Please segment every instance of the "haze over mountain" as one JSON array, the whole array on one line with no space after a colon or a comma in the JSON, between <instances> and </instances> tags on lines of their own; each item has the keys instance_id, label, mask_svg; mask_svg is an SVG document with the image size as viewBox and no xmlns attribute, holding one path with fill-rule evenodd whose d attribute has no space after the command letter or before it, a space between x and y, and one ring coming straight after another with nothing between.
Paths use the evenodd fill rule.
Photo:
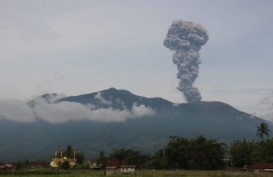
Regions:
<instances>
[{"instance_id":1,"label":"haze over mountain","mask_svg":"<svg viewBox=\"0 0 273 177\"><path fill-rule=\"evenodd\" d=\"M263 98L257 105L258 109L256 113L255 111L255 115L256 115L264 119L269 121L273 121L273 92L272 94L268 96Z\"/></svg>"},{"instance_id":2,"label":"haze over mountain","mask_svg":"<svg viewBox=\"0 0 273 177\"><path fill-rule=\"evenodd\" d=\"M23 119L8 117L10 115L1 110L0 129L1 146L0 147L0 159L4 161L29 159L34 160L42 159L49 160L56 146L61 147L71 144L84 153L88 159L94 157L101 151L108 153L114 148L124 147L136 149L144 153L152 153L163 147L168 141L170 136L180 136L191 137L202 135L222 141L226 142L241 138L252 139L256 139L256 126L265 120L240 111L227 104L220 102L204 102L206 101L179 104L175 104L162 98L148 98L135 95L126 90L119 90L111 87L110 89L88 94L76 96L72 96L60 98L59 94L46 94L27 103L29 115L34 117L27 119ZM15 113L18 107L13 107ZM22 114L27 110L23 109ZM19 112L13 115L19 115Z\"/></svg>"}]
</instances>

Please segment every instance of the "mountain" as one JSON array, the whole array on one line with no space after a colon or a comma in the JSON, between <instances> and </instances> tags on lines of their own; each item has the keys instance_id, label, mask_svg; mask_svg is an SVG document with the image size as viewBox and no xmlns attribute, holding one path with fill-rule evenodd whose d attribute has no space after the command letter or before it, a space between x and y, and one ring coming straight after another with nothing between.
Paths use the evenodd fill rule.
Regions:
<instances>
[{"instance_id":1,"label":"mountain","mask_svg":"<svg viewBox=\"0 0 273 177\"><path fill-rule=\"evenodd\" d=\"M122 110L126 109L131 111L134 104L140 105L144 105L158 111L162 108L162 106L166 108L171 108L173 104L173 103L161 98L148 98L140 96L135 95L130 92L126 90L118 90L114 88L109 88L111 89L104 90L102 91L89 94L82 95L76 96L72 96L64 98L57 100L57 102L61 102L66 101L71 102L75 102L83 104L90 104L95 105L96 108L108 108L110 107L114 109Z\"/></svg>"},{"instance_id":2,"label":"mountain","mask_svg":"<svg viewBox=\"0 0 273 177\"><path fill-rule=\"evenodd\" d=\"M152 153L164 147L169 140L169 136L175 136L194 137L199 135L203 135L224 142L229 142L236 139L256 139L256 126L265 120L249 114L240 111L227 104L220 102L204 102L206 101L191 103L175 104L161 98L148 98L135 95L128 91L112 88L102 91L83 95L66 97L55 100L53 103L47 100L56 94L46 94L40 98L46 99L47 104L54 105L71 103L78 105L88 106L93 111L102 110L110 112L110 116L116 112L127 113L134 113L132 117L116 121L116 114L111 120L103 121L99 119L90 120L88 119L75 119L57 123L48 121L40 118L32 122L20 122L4 119L0 119L0 137L1 141L0 150L0 161L23 160L27 159L34 160L49 160L53 153L56 146L61 147L72 145L85 154L87 159L96 157L101 150L108 154L114 148L126 147L135 149L145 153ZM33 99L29 107L34 108L40 103ZM145 114L148 110L153 110L152 114ZM142 114L136 114L137 111L142 111ZM56 108L62 109L65 107L61 106ZM271 123L268 127L272 128ZM103 116L98 118L104 118Z\"/></svg>"}]
</instances>

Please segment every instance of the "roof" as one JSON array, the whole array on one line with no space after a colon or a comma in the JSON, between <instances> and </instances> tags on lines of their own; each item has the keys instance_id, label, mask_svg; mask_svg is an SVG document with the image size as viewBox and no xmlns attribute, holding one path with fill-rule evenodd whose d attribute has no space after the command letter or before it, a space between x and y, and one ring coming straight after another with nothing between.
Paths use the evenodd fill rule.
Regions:
<instances>
[{"instance_id":1,"label":"roof","mask_svg":"<svg viewBox=\"0 0 273 177\"><path fill-rule=\"evenodd\" d=\"M109 170L117 169L117 167L115 166L107 166L106 169Z\"/></svg>"},{"instance_id":2,"label":"roof","mask_svg":"<svg viewBox=\"0 0 273 177\"><path fill-rule=\"evenodd\" d=\"M268 163L259 163L249 166L248 165L248 169L273 169L273 165Z\"/></svg>"},{"instance_id":3,"label":"roof","mask_svg":"<svg viewBox=\"0 0 273 177\"><path fill-rule=\"evenodd\" d=\"M122 165L121 168L135 168L135 165Z\"/></svg>"},{"instance_id":4,"label":"roof","mask_svg":"<svg viewBox=\"0 0 273 177\"><path fill-rule=\"evenodd\" d=\"M40 168L45 168L50 166L48 162L42 162L36 161L38 162L31 162L31 166L37 168L37 167Z\"/></svg>"}]
</instances>

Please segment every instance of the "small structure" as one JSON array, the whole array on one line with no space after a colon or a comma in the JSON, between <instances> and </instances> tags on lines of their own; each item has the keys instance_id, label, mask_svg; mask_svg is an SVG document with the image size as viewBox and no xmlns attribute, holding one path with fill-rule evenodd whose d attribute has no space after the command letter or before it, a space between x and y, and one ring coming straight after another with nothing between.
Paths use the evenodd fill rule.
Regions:
<instances>
[{"instance_id":1,"label":"small structure","mask_svg":"<svg viewBox=\"0 0 273 177\"><path fill-rule=\"evenodd\" d=\"M135 172L135 166L133 165L124 165L120 167L120 172L123 174L134 174Z\"/></svg>"},{"instance_id":2,"label":"small structure","mask_svg":"<svg viewBox=\"0 0 273 177\"><path fill-rule=\"evenodd\" d=\"M135 166L133 165L123 165L118 168L117 166L107 166L105 169L105 175L107 176L117 174L135 174L136 170L135 171Z\"/></svg>"},{"instance_id":3,"label":"small structure","mask_svg":"<svg viewBox=\"0 0 273 177\"><path fill-rule=\"evenodd\" d=\"M94 170L98 170L102 168L102 164L98 164L96 160L91 160L90 162L89 160L90 168L90 169Z\"/></svg>"},{"instance_id":4,"label":"small structure","mask_svg":"<svg viewBox=\"0 0 273 177\"><path fill-rule=\"evenodd\" d=\"M69 163L70 167L74 167L75 166L77 161L75 157L76 157L76 153L74 150L74 158L69 158L65 156L63 158L62 152L62 148L61 151L60 157L57 157L57 150L55 150L55 154L54 157L50 163L50 166L54 168L57 168L61 166L65 161Z\"/></svg>"},{"instance_id":5,"label":"small structure","mask_svg":"<svg viewBox=\"0 0 273 177\"><path fill-rule=\"evenodd\" d=\"M15 165L11 163L6 163L8 164L0 165L0 170L11 170L15 169Z\"/></svg>"},{"instance_id":6,"label":"small structure","mask_svg":"<svg viewBox=\"0 0 273 177\"><path fill-rule=\"evenodd\" d=\"M45 162L38 161L34 162L31 162L31 168L36 169L38 168L41 169L49 168L50 167L48 162Z\"/></svg>"},{"instance_id":7,"label":"small structure","mask_svg":"<svg viewBox=\"0 0 273 177\"><path fill-rule=\"evenodd\" d=\"M258 163L247 167L247 169L258 173L258 172L262 171L273 172L273 165L268 163Z\"/></svg>"},{"instance_id":8,"label":"small structure","mask_svg":"<svg viewBox=\"0 0 273 177\"><path fill-rule=\"evenodd\" d=\"M117 169L117 167L115 166L107 166L105 169L105 175L107 176L115 174L118 172Z\"/></svg>"}]
</instances>

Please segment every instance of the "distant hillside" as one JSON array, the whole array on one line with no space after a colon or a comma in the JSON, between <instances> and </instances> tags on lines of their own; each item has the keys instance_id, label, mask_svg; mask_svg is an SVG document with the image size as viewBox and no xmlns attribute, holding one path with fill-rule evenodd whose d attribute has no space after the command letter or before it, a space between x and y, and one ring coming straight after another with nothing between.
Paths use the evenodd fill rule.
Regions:
<instances>
[{"instance_id":1,"label":"distant hillside","mask_svg":"<svg viewBox=\"0 0 273 177\"><path fill-rule=\"evenodd\" d=\"M178 136L193 137L199 135L204 135L211 138L226 142L241 138L252 139L256 139L256 126L265 120L240 111L227 104L220 102L197 102L189 104L174 104L161 98L148 98L135 95L125 90L118 90L114 88L110 88L99 92L76 96L66 97L55 101L55 104L66 102L76 102L84 105L89 104L97 108L111 108L114 110L132 110L135 105L143 105L154 110L155 114L141 117L126 119L126 121L114 122L106 122L85 120L73 121L68 121L64 123L51 123L41 120L30 123L24 123L16 122L0 119L0 137L1 141L0 150L0 161L35 159L37 160L42 159L49 160L56 146L61 147L71 144L84 153L88 159L94 157L102 150L106 153L110 152L113 148L124 147L136 149L144 153L152 153L163 147L168 141L170 136ZM35 100L33 100L29 106L35 106ZM49 100L50 94L42 97Z\"/></svg>"}]
</instances>

